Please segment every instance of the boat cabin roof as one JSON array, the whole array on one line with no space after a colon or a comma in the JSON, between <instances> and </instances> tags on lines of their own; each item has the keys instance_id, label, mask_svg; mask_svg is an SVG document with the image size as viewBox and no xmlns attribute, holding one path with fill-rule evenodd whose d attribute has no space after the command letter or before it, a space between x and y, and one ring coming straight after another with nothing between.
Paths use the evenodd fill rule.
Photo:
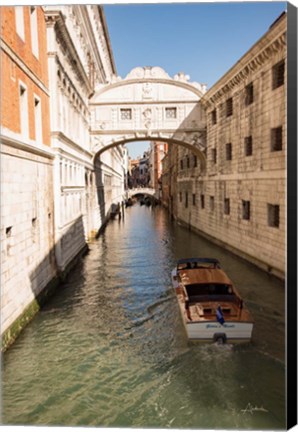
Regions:
<instances>
[{"instance_id":1,"label":"boat cabin roof","mask_svg":"<svg viewBox=\"0 0 298 432\"><path fill-rule=\"evenodd\" d=\"M177 263L177 270L187 269L202 268L220 268L220 264L218 260L214 258L182 258L184 259L179 259Z\"/></svg>"},{"instance_id":2,"label":"boat cabin roof","mask_svg":"<svg viewBox=\"0 0 298 432\"><path fill-rule=\"evenodd\" d=\"M201 284L217 284L232 285L232 282L221 268L195 268L193 269L184 269L179 271L179 273L181 280L184 285Z\"/></svg>"}]
</instances>

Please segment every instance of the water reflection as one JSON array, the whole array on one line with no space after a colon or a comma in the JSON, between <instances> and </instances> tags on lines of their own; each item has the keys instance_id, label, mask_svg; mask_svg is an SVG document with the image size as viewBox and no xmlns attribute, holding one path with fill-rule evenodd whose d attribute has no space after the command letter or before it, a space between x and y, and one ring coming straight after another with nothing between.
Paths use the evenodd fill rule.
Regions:
<instances>
[{"instance_id":1,"label":"water reflection","mask_svg":"<svg viewBox=\"0 0 298 432\"><path fill-rule=\"evenodd\" d=\"M112 221L99 239L90 245L91 251L74 270L57 294L38 315L4 357L3 372L3 423L10 424L86 426L257 429L276 429L285 427L284 362L284 289L281 283L189 231L169 222L167 213L161 209L135 206L127 209L124 219ZM206 256L218 258L246 301L255 319L255 326L252 344L239 346L189 343L186 339L170 279L170 273L177 259L186 256ZM259 408L251 412L246 407Z\"/></svg>"}]
</instances>

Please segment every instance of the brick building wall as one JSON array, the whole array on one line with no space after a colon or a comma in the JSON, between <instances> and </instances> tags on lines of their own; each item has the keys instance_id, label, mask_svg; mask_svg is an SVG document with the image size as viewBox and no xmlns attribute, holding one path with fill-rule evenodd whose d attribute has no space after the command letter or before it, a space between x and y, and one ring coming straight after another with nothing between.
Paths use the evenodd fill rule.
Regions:
<instances>
[{"instance_id":1,"label":"brick building wall","mask_svg":"<svg viewBox=\"0 0 298 432\"><path fill-rule=\"evenodd\" d=\"M38 295L56 275L55 256L53 250L54 213L52 172L54 155L50 148L50 129L46 39L44 14L42 7L1 7L1 132L1 309L1 333L8 332L13 323L20 317Z\"/></svg>"}]
</instances>

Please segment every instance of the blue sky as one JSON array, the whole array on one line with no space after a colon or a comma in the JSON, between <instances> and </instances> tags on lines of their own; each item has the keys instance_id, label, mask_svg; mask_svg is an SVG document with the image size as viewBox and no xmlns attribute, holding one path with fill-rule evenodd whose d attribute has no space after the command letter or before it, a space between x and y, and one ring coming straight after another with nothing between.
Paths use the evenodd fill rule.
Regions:
<instances>
[{"instance_id":1,"label":"blue sky","mask_svg":"<svg viewBox=\"0 0 298 432\"><path fill-rule=\"evenodd\" d=\"M105 4L104 8L117 72L123 79L136 66L160 66L172 77L178 72L182 71L190 76L190 81L195 81L207 84L208 89L241 58L246 52L269 28L273 22L286 8L286 2L264 2L167 3L147 4ZM129 152L132 158L142 154L147 145L143 143L129 144Z\"/></svg>"}]
</instances>

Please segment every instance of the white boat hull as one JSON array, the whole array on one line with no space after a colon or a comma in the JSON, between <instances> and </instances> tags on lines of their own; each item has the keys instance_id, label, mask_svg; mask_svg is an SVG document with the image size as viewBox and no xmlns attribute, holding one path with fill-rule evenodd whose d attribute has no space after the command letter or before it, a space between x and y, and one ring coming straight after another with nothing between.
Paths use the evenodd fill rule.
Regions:
<instances>
[{"instance_id":1,"label":"white boat hull","mask_svg":"<svg viewBox=\"0 0 298 432\"><path fill-rule=\"evenodd\" d=\"M226 322L222 325L215 321L210 321L208 322L197 322L185 323L188 338L192 340L211 341L216 341L217 339L221 339L228 342L243 341L249 341L252 335L253 323L234 322L232 321Z\"/></svg>"},{"instance_id":2,"label":"white boat hull","mask_svg":"<svg viewBox=\"0 0 298 432\"><path fill-rule=\"evenodd\" d=\"M188 339L205 342L207 341L213 342L219 339L225 342L246 342L252 339L253 322L227 321L223 324L220 324L217 320L209 321L193 321L191 322L187 320L184 307L181 303L179 303L181 315L187 335Z\"/></svg>"}]
</instances>

